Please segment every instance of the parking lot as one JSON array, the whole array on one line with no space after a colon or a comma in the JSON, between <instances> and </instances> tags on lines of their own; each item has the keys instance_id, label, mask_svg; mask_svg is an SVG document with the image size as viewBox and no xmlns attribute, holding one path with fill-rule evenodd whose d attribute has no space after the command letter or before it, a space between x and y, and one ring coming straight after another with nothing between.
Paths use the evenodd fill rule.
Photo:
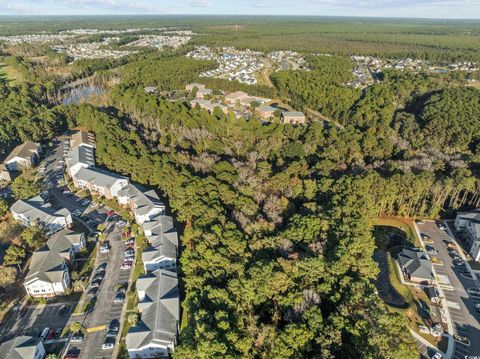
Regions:
<instances>
[{"instance_id":1,"label":"parking lot","mask_svg":"<svg viewBox=\"0 0 480 359\"><path fill-rule=\"evenodd\" d=\"M450 254L446 243L451 242L451 238L446 231L441 229L433 221L429 221L422 224L417 224L421 233L429 236L433 242L429 244L438 253L431 255L436 257L442 261L444 265L435 265L435 270L438 275L447 277L450 284L443 286L443 292L447 301L448 308L454 329L454 334L467 339L467 341L455 340L455 348L453 358L458 359L463 359L469 356L480 356L480 343L477 338L480 338L480 315L475 308L475 303L480 303L480 297L475 298L468 294L468 288L477 287L478 284L466 272L465 266L459 265L460 261L455 264L453 252Z\"/></svg>"},{"instance_id":2,"label":"parking lot","mask_svg":"<svg viewBox=\"0 0 480 359\"><path fill-rule=\"evenodd\" d=\"M29 306L19 307L11 313L7 321L2 322L2 341L24 334L35 336L39 336L42 332L47 327L54 332L59 329L61 330L70 323L70 315L74 307L75 303L64 302L64 303L49 304L41 306L37 306L33 305Z\"/></svg>"},{"instance_id":3,"label":"parking lot","mask_svg":"<svg viewBox=\"0 0 480 359\"><path fill-rule=\"evenodd\" d=\"M95 304L92 309L85 317L83 323L84 327L89 328L91 332L87 333L85 340L81 343L69 343L68 353L78 353L81 358L111 358L114 350L105 350L101 348L104 343L107 335L105 327L113 320L121 321L121 316L123 307L123 303L115 303L114 300L120 286L128 284L130 270L124 270L120 269L123 261L124 255L125 242L121 240L121 228L112 222L107 228L108 233L107 238L110 245L110 252L101 254L97 269L100 271L104 267L105 271L105 275L96 294ZM115 339L117 345L120 338L119 334Z\"/></svg>"},{"instance_id":4,"label":"parking lot","mask_svg":"<svg viewBox=\"0 0 480 359\"><path fill-rule=\"evenodd\" d=\"M68 143L63 140L54 144L54 146L43 162L45 165L45 171L43 171L44 181L47 186L50 201L55 208L66 208L79 220L92 231L95 230L97 225L106 219L105 210L92 207L92 203L87 199L79 197L73 193L65 186L60 186L59 182L64 178L65 164L65 158L69 147Z\"/></svg>"}]
</instances>

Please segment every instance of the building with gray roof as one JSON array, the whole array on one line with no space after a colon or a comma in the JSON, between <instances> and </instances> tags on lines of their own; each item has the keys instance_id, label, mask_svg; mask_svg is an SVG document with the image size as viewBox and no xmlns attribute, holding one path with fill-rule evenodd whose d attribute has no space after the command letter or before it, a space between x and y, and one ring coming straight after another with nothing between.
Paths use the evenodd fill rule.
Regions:
<instances>
[{"instance_id":1,"label":"building with gray roof","mask_svg":"<svg viewBox=\"0 0 480 359\"><path fill-rule=\"evenodd\" d=\"M93 134L89 132L83 131L76 131L71 137L70 144L70 148L74 148L78 146L85 146L93 148L97 147L96 146L95 138Z\"/></svg>"},{"instance_id":2,"label":"building with gray roof","mask_svg":"<svg viewBox=\"0 0 480 359\"><path fill-rule=\"evenodd\" d=\"M70 260L74 258L76 253L86 246L85 234L83 233L75 232L68 229L63 230L58 232L51 236L46 243L50 250L59 254L67 260Z\"/></svg>"},{"instance_id":3,"label":"building with gray roof","mask_svg":"<svg viewBox=\"0 0 480 359\"><path fill-rule=\"evenodd\" d=\"M128 185L129 181L127 178L95 167L88 167L90 168L81 167L73 177L75 186L80 188L87 189L92 192L110 199L117 197L120 190L124 188Z\"/></svg>"},{"instance_id":4,"label":"building with gray roof","mask_svg":"<svg viewBox=\"0 0 480 359\"><path fill-rule=\"evenodd\" d=\"M5 359L43 359L45 356L45 349L43 343L39 338L35 338L30 336L22 335L23 336L18 336L1 344L0 347L0 358Z\"/></svg>"},{"instance_id":5,"label":"building with gray roof","mask_svg":"<svg viewBox=\"0 0 480 359\"><path fill-rule=\"evenodd\" d=\"M134 213L136 222L142 224L154 217L165 212L165 206L154 190L147 191L140 186L132 184L129 184L119 191L117 199L120 205L129 207Z\"/></svg>"},{"instance_id":6,"label":"building with gray roof","mask_svg":"<svg viewBox=\"0 0 480 359\"><path fill-rule=\"evenodd\" d=\"M24 143L14 148L14 149L5 160L4 163L6 167L9 171L19 171L31 168L38 162L40 155L41 148L39 143L28 141Z\"/></svg>"},{"instance_id":7,"label":"building with gray roof","mask_svg":"<svg viewBox=\"0 0 480 359\"><path fill-rule=\"evenodd\" d=\"M166 270L157 270L138 279L136 283L136 287L138 295L138 308L141 314L141 319L138 325L129 329L126 338L126 345L130 358L150 358L167 357L172 353L177 342L178 331L180 316L180 306L177 274Z\"/></svg>"},{"instance_id":8,"label":"building with gray roof","mask_svg":"<svg viewBox=\"0 0 480 359\"><path fill-rule=\"evenodd\" d=\"M66 160L67 171L70 177L72 177L82 168L87 168L91 167L95 165L95 159L94 148L89 146L85 146L81 145L82 146L77 146L72 148L68 153Z\"/></svg>"},{"instance_id":9,"label":"building with gray roof","mask_svg":"<svg viewBox=\"0 0 480 359\"><path fill-rule=\"evenodd\" d=\"M24 286L28 294L33 297L52 297L64 294L66 289L70 286L70 278L67 263L65 257L59 253L51 250L46 243L44 246L34 252L30 261L30 266L24 281Z\"/></svg>"},{"instance_id":10,"label":"building with gray roof","mask_svg":"<svg viewBox=\"0 0 480 359\"><path fill-rule=\"evenodd\" d=\"M178 253L178 234L174 226L172 216L161 215L152 220L143 224L144 233L150 245L142 254L142 259L144 266L145 272L153 271L159 269L168 269L172 270L176 268L176 260Z\"/></svg>"},{"instance_id":11,"label":"building with gray roof","mask_svg":"<svg viewBox=\"0 0 480 359\"><path fill-rule=\"evenodd\" d=\"M39 196L26 200L18 200L11 206L11 212L15 220L28 227L35 226L42 226L48 234L54 233L64 228L69 228L72 224L72 217L70 212L68 209L64 208L57 210L42 198Z\"/></svg>"},{"instance_id":12,"label":"building with gray roof","mask_svg":"<svg viewBox=\"0 0 480 359\"><path fill-rule=\"evenodd\" d=\"M476 262L480 261L480 209L476 209L468 212L459 212L456 217L454 224L456 230L460 232L465 239L469 247L469 252L472 257Z\"/></svg>"},{"instance_id":13,"label":"building with gray roof","mask_svg":"<svg viewBox=\"0 0 480 359\"><path fill-rule=\"evenodd\" d=\"M431 284L433 280L433 274L432 263L430 259L425 252L417 248L404 248L398 255L398 261L401 268L406 277L411 281L416 283L425 284Z\"/></svg>"}]
</instances>

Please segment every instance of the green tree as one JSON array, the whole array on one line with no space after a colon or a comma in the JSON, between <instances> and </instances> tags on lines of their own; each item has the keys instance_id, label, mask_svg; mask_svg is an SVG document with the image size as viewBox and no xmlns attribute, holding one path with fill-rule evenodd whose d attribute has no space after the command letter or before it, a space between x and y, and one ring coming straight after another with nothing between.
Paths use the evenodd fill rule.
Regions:
<instances>
[{"instance_id":1,"label":"green tree","mask_svg":"<svg viewBox=\"0 0 480 359\"><path fill-rule=\"evenodd\" d=\"M0 287L2 288L6 288L10 286L15 283L17 272L15 268L6 266L0 266Z\"/></svg>"},{"instance_id":2,"label":"green tree","mask_svg":"<svg viewBox=\"0 0 480 359\"><path fill-rule=\"evenodd\" d=\"M11 186L12 190L14 194L17 199L28 199L36 196L40 193L42 189L41 185L32 178L28 176L24 175L19 175L13 182Z\"/></svg>"},{"instance_id":3,"label":"green tree","mask_svg":"<svg viewBox=\"0 0 480 359\"><path fill-rule=\"evenodd\" d=\"M86 329L78 322L72 322L69 328L72 333L75 334L79 333L84 331Z\"/></svg>"},{"instance_id":4,"label":"green tree","mask_svg":"<svg viewBox=\"0 0 480 359\"><path fill-rule=\"evenodd\" d=\"M6 214L8 210L8 205L7 201L3 198L0 198L0 216L2 216Z\"/></svg>"},{"instance_id":5,"label":"green tree","mask_svg":"<svg viewBox=\"0 0 480 359\"><path fill-rule=\"evenodd\" d=\"M33 250L37 249L46 242L46 237L43 228L36 226L32 226L34 227L29 227L24 229L22 233L21 237L25 244L27 245L30 250Z\"/></svg>"},{"instance_id":6,"label":"green tree","mask_svg":"<svg viewBox=\"0 0 480 359\"><path fill-rule=\"evenodd\" d=\"M138 323L138 314L136 313L130 313L128 316L127 320L130 326L136 326Z\"/></svg>"},{"instance_id":7,"label":"green tree","mask_svg":"<svg viewBox=\"0 0 480 359\"><path fill-rule=\"evenodd\" d=\"M17 265L20 271L20 264L22 263L26 256L26 252L25 251L22 247L12 244L6 249L4 259L4 264L9 265Z\"/></svg>"}]
</instances>

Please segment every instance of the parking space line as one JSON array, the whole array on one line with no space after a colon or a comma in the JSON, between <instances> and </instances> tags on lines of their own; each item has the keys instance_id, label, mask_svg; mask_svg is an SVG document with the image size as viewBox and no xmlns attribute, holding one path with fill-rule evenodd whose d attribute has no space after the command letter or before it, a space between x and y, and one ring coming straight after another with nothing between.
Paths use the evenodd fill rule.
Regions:
<instances>
[{"instance_id":1,"label":"parking space line","mask_svg":"<svg viewBox=\"0 0 480 359\"><path fill-rule=\"evenodd\" d=\"M104 330L106 329L106 325L103 325L99 326L91 328L87 328L86 331L89 333L91 333Z\"/></svg>"}]
</instances>

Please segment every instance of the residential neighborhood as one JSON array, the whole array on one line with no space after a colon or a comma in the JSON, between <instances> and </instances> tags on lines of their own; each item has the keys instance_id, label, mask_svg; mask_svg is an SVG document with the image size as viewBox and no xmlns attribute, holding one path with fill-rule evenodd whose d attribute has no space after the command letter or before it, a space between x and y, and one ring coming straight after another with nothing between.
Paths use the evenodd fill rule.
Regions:
<instances>
[{"instance_id":1,"label":"residential neighborhood","mask_svg":"<svg viewBox=\"0 0 480 359\"><path fill-rule=\"evenodd\" d=\"M305 124L307 119L304 113L297 111L289 111L281 110L275 106L271 99L256 96L252 96L242 91L238 91L230 93L222 93L215 96L213 90L209 89L204 85L199 83L193 83L186 85L185 90L196 97L188 102L191 108L197 108L204 109L213 115L215 108L226 114L230 114L236 118L248 119L253 118L257 118L266 123L276 120L280 122L294 125Z\"/></svg>"},{"instance_id":2,"label":"residential neighborhood","mask_svg":"<svg viewBox=\"0 0 480 359\"><path fill-rule=\"evenodd\" d=\"M359 1L117 0L0 0L0 359L480 359L480 0Z\"/></svg>"},{"instance_id":3,"label":"residential neighborhood","mask_svg":"<svg viewBox=\"0 0 480 359\"><path fill-rule=\"evenodd\" d=\"M23 281L26 295L34 300L53 300L57 298L68 298L78 285L78 274L85 260L85 255L98 256L100 260L106 260L110 257L117 262L116 273L100 269L95 272L80 300L95 307L91 315L97 312L117 320L123 316L126 289L130 286L128 282L135 259L140 263L144 275L139 278L135 286L138 295L141 320L138 325L129 329L126 338L130 358L149 358L172 354L176 345L180 315L180 300L177 275L178 237L173 218L166 214L166 206L155 191L130 182L128 178L97 167L95 159L96 145L94 135L86 131L79 130L73 132L69 138L62 141L63 149L55 152L64 156L65 181L69 181L72 187L56 194L66 203L72 200L73 191L86 192L99 199L113 200L118 209L126 209L135 221L130 223L121 220L111 221L116 215L111 214L112 210L104 209L106 239L99 246L99 250L91 252L90 240L98 241L99 235L91 226L92 220L81 214L84 210L75 210L73 214L69 209L58 205L58 197L53 203L45 195L17 201L10 208L13 219L23 226L31 228L41 228L47 237L47 241L32 253ZM0 350L10 353L5 358L44 358L46 352L41 339L18 336L0 345ZM35 168L42 160L38 145L27 144L16 148L8 158L23 162L15 170ZM82 341L86 357L98 351L102 352L116 350L120 337L116 328L115 336L107 335L102 344L100 335ZM121 290L114 287L114 313L108 315L108 303L97 302L96 297L107 295L102 290L111 276L120 274L128 280ZM120 229L135 222L149 245L140 253L135 245L135 234ZM64 350L74 356L80 349L72 343L77 339L66 336ZM98 205L78 197L86 207L94 210ZM98 323L94 316L90 319L89 312L85 312L86 323ZM45 327L45 338L50 339L49 329ZM59 176L54 174L56 182L48 183L59 183ZM55 191L55 184L49 190ZM118 248L124 242L124 249ZM52 163L64 161L57 159Z\"/></svg>"}]
</instances>

